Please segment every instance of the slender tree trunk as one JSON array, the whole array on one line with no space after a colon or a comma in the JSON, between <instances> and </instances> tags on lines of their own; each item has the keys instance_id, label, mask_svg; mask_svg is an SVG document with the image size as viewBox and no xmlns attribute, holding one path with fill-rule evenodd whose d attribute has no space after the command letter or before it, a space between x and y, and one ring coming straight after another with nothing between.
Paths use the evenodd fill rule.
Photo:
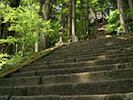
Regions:
<instances>
[{"instance_id":1,"label":"slender tree trunk","mask_svg":"<svg viewBox=\"0 0 133 100\"><path fill-rule=\"evenodd\" d=\"M68 22L68 32L67 36L69 37L71 33L72 20L72 0L69 0L69 9Z\"/></svg>"},{"instance_id":2,"label":"slender tree trunk","mask_svg":"<svg viewBox=\"0 0 133 100\"><path fill-rule=\"evenodd\" d=\"M36 35L37 39L35 43L35 52L39 52L39 44L38 39L39 29L38 27Z\"/></svg>"},{"instance_id":3,"label":"slender tree trunk","mask_svg":"<svg viewBox=\"0 0 133 100\"><path fill-rule=\"evenodd\" d=\"M18 43L16 43L16 49L15 53L17 56L18 52Z\"/></svg>"},{"instance_id":4,"label":"slender tree trunk","mask_svg":"<svg viewBox=\"0 0 133 100\"><path fill-rule=\"evenodd\" d=\"M83 11L84 11L83 0L80 0L80 22L81 26L84 26L83 21L83 16L84 18ZM82 33L86 33L84 31L84 28L82 28L81 31Z\"/></svg>"},{"instance_id":5,"label":"slender tree trunk","mask_svg":"<svg viewBox=\"0 0 133 100\"><path fill-rule=\"evenodd\" d=\"M120 16L120 21L123 33L124 32L126 32L125 26L125 22L124 19L125 21L124 14L124 10L123 5L124 5L122 0L117 0L117 5L119 10Z\"/></svg>"},{"instance_id":6,"label":"slender tree trunk","mask_svg":"<svg viewBox=\"0 0 133 100\"><path fill-rule=\"evenodd\" d=\"M86 1L85 10L85 17L86 27L85 31L86 29L86 34L90 33L89 32L88 21L88 1Z\"/></svg>"},{"instance_id":7,"label":"slender tree trunk","mask_svg":"<svg viewBox=\"0 0 133 100\"><path fill-rule=\"evenodd\" d=\"M24 42L22 45L22 49L21 56L24 56L25 44Z\"/></svg>"},{"instance_id":8,"label":"slender tree trunk","mask_svg":"<svg viewBox=\"0 0 133 100\"><path fill-rule=\"evenodd\" d=\"M72 42L76 42L76 0L73 0L72 3Z\"/></svg>"},{"instance_id":9,"label":"slender tree trunk","mask_svg":"<svg viewBox=\"0 0 133 100\"><path fill-rule=\"evenodd\" d=\"M128 0L129 5L132 18L133 20L133 0Z\"/></svg>"}]
</instances>

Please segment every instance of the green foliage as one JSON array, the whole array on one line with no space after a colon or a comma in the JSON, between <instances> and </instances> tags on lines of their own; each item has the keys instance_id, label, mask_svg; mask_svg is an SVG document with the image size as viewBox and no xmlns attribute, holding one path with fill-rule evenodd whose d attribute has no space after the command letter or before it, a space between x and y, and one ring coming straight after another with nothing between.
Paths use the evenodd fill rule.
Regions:
<instances>
[{"instance_id":1,"label":"green foliage","mask_svg":"<svg viewBox=\"0 0 133 100\"><path fill-rule=\"evenodd\" d=\"M34 42L35 41L35 37L36 31L42 22L42 20L36 12L35 10L34 10L30 7L25 7L19 6L18 8L14 8L14 9L9 7L7 8L8 10L8 14L7 12L4 16L4 21L3 23L9 22L13 23L11 25L11 27L9 27L9 31L13 31L17 32L19 37L21 37L22 42L24 42L28 43L29 41L30 40Z\"/></svg>"},{"instance_id":2,"label":"green foliage","mask_svg":"<svg viewBox=\"0 0 133 100\"><path fill-rule=\"evenodd\" d=\"M25 44L25 48L30 48L28 47L34 48L34 44L36 40L39 40L39 36L36 35L37 34L39 35L39 33L45 33L45 36L50 36L52 31L50 24L52 22L48 21L43 21L43 20L38 14L39 5L35 4L32 4L32 6L20 6L16 8L12 8L8 6L7 5L6 12L3 16L4 16L4 20L3 23L10 22L11 24L12 25L8 28L10 32L11 31L15 31L16 32L15 37L8 37L8 39L4 39L0 40L0 44L4 43L8 43L12 44L19 43L19 45L21 45ZM38 33L37 32L38 30Z\"/></svg>"},{"instance_id":3,"label":"green foliage","mask_svg":"<svg viewBox=\"0 0 133 100\"><path fill-rule=\"evenodd\" d=\"M10 36L6 39L0 39L0 44L8 43L9 45L17 43L19 43L19 39L15 39L17 38Z\"/></svg>"},{"instance_id":4,"label":"green foliage","mask_svg":"<svg viewBox=\"0 0 133 100\"><path fill-rule=\"evenodd\" d=\"M111 13L107 19L108 19L107 31L109 32L116 31L119 33L121 30L120 24L119 13L118 9L117 9Z\"/></svg>"},{"instance_id":5,"label":"green foliage","mask_svg":"<svg viewBox=\"0 0 133 100\"><path fill-rule=\"evenodd\" d=\"M7 54L0 54L0 70L1 70L3 65L7 63L7 62L11 56Z\"/></svg>"},{"instance_id":6,"label":"green foliage","mask_svg":"<svg viewBox=\"0 0 133 100\"><path fill-rule=\"evenodd\" d=\"M5 6L4 2L0 1L0 18L3 17L4 13L5 15L5 10L6 6Z\"/></svg>"},{"instance_id":7,"label":"green foliage","mask_svg":"<svg viewBox=\"0 0 133 100\"><path fill-rule=\"evenodd\" d=\"M10 59L10 55L6 54L0 54L0 63L5 64L7 61L9 57Z\"/></svg>"},{"instance_id":8,"label":"green foliage","mask_svg":"<svg viewBox=\"0 0 133 100\"><path fill-rule=\"evenodd\" d=\"M21 63L24 61L29 61L30 59L30 58L26 56L25 57L19 56L21 55L11 56L7 55L6 57L10 57L10 59L6 59L5 61L2 65L0 70L4 71L8 71L16 67ZM5 56L4 55L4 57L5 57Z\"/></svg>"}]
</instances>

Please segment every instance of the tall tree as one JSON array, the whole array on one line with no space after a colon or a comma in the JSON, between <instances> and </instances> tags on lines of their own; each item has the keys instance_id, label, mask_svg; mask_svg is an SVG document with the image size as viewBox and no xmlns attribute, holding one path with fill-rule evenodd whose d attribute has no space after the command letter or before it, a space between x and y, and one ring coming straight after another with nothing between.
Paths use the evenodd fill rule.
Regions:
<instances>
[{"instance_id":1,"label":"tall tree","mask_svg":"<svg viewBox=\"0 0 133 100\"><path fill-rule=\"evenodd\" d=\"M44 5L45 9L44 7L43 20L46 21L50 19L50 10L51 12L50 6L51 0L45 0ZM43 50L47 48L47 39L45 35L44 34L46 33L42 33L40 39L40 49ZM43 27L45 27L44 25Z\"/></svg>"},{"instance_id":2,"label":"tall tree","mask_svg":"<svg viewBox=\"0 0 133 100\"><path fill-rule=\"evenodd\" d=\"M84 8L83 4L83 0L80 0L80 9L79 7L80 11L80 23L82 27L83 25L83 18L84 20L83 16L84 18L83 14ZM85 33L83 27L81 30L81 33Z\"/></svg>"},{"instance_id":3,"label":"tall tree","mask_svg":"<svg viewBox=\"0 0 133 100\"><path fill-rule=\"evenodd\" d=\"M72 20L72 0L69 0L69 9L68 22L68 38L70 36L71 32Z\"/></svg>"},{"instance_id":4,"label":"tall tree","mask_svg":"<svg viewBox=\"0 0 133 100\"><path fill-rule=\"evenodd\" d=\"M88 35L89 31L89 29L88 25L89 21L88 16L88 7L89 9L88 4L88 0L87 0L85 6L85 31Z\"/></svg>"},{"instance_id":5,"label":"tall tree","mask_svg":"<svg viewBox=\"0 0 133 100\"><path fill-rule=\"evenodd\" d=\"M76 0L72 0L72 42L77 42L78 40L77 36L76 35Z\"/></svg>"},{"instance_id":6,"label":"tall tree","mask_svg":"<svg viewBox=\"0 0 133 100\"><path fill-rule=\"evenodd\" d=\"M124 32L126 32L125 25L125 20L124 22L125 18L124 14L125 16L124 11L124 4L123 0L117 0L117 5L119 10L120 16L120 21L123 33Z\"/></svg>"},{"instance_id":7,"label":"tall tree","mask_svg":"<svg viewBox=\"0 0 133 100\"><path fill-rule=\"evenodd\" d=\"M50 4L51 0L45 0L45 3L44 8L45 6L44 10L43 19L45 20L49 20L50 18Z\"/></svg>"}]
</instances>

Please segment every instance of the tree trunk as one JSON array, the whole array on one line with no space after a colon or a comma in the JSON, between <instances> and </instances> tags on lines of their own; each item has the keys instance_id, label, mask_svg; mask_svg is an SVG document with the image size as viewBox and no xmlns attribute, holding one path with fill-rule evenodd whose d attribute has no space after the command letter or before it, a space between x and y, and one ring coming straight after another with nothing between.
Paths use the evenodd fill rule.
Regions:
<instances>
[{"instance_id":1,"label":"tree trunk","mask_svg":"<svg viewBox=\"0 0 133 100\"><path fill-rule=\"evenodd\" d=\"M50 4L51 0L45 0L45 3L44 8L45 6L43 16L43 20L49 20L50 18ZM46 33L42 33L40 37L40 49L45 50L47 47L47 40L45 36L43 35ZM44 25L43 27L45 27Z\"/></svg>"},{"instance_id":2,"label":"tree trunk","mask_svg":"<svg viewBox=\"0 0 133 100\"><path fill-rule=\"evenodd\" d=\"M123 0L117 0L117 4L120 15L120 19L121 27L123 32L126 32L125 27L125 21L123 20L125 20L124 16L125 18L124 13L124 8L123 7L124 3L123 5Z\"/></svg>"},{"instance_id":3,"label":"tree trunk","mask_svg":"<svg viewBox=\"0 0 133 100\"><path fill-rule=\"evenodd\" d=\"M43 15L42 12L44 1L45 0L39 0L40 3L39 14L42 18ZM35 52L39 52L39 41L37 40L36 39L35 46ZM42 44L43 46L42 41L42 36L41 38L42 34L40 37L40 48L41 50L42 48ZM37 38L39 38L39 27L38 27L36 35Z\"/></svg>"},{"instance_id":4,"label":"tree trunk","mask_svg":"<svg viewBox=\"0 0 133 100\"><path fill-rule=\"evenodd\" d=\"M7 23L2 23L1 26L0 30L1 28L0 33L0 39L7 39L8 36L14 36L14 31L8 31L9 26L10 28L10 24L8 21ZM3 44L1 44L0 47L0 53L4 53L13 54L13 45L10 45L7 43ZM18 7L19 5L20 0L9 0L9 6L13 8L14 7ZM3 21L3 18L2 19Z\"/></svg>"},{"instance_id":5,"label":"tree trunk","mask_svg":"<svg viewBox=\"0 0 133 100\"><path fill-rule=\"evenodd\" d=\"M40 2L39 15L42 16L43 15L42 12L44 1L42 0L38 1Z\"/></svg>"},{"instance_id":6,"label":"tree trunk","mask_svg":"<svg viewBox=\"0 0 133 100\"><path fill-rule=\"evenodd\" d=\"M24 56L25 44L24 42L22 45L22 49L21 56Z\"/></svg>"},{"instance_id":7,"label":"tree trunk","mask_svg":"<svg viewBox=\"0 0 133 100\"><path fill-rule=\"evenodd\" d=\"M85 22L86 26L85 24L86 28L85 30L87 31L85 31L87 35L89 33L89 29L88 24L89 20L88 22L88 1L86 1L85 10Z\"/></svg>"},{"instance_id":8,"label":"tree trunk","mask_svg":"<svg viewBox=\"0 0 133 100\"><path fill-rule=\"evenodd\" d=\"M18 42L16 45L16 48L15 55L19 54L18 53Z\"/></svg>"},{"instance_id":9,"label":"tree trunk","mask_svg":"<svg viewBox=\"0 0 133 100\"><path fill-rule=\"evenodd\" d=\"M71 33L72 20L72 0L69 0L69 9L68 22L68 32L67 36L69 37Z\"/></svg>"},{"instance_id":10,"label":"tree trunk","mask_svg":"<svg viewBox=\"0 0 133 100\"><path fill-rule=\"evenodd\" d=\"M49 20L50 16L50 1L52 0L45 0L45 7L43 17L44 20Z\"/></svg>"},{"instance_id":11,"label":"tree trunk","mask_svg":"<svg viewBox=\"0 0 133 100\"><path fill-rule=\"evenodd\" d=\"M39 28L37 30L36 36L37 38L35 44L35 52L39 52L39 44L38 40Z\"/></svg>"},{"instance_id":12,"label":"tree trunk","mask_svg":"<svg viewBox=\"0 0 133 100\"><path fill-rule=\"evenodd\" d=\"M130 12L133 20L133 0L128 0L129 6L130 8Z\"/></svg>"},{"instance_id":13,"label":"tree trunk","mask_svg":"<svg viewBox=\"0 0 133 100\"><path fill-rule=\"evenodd\" d=\"M80 22L81 26L84 26L83 21L83 16L84 18L83 14L84 8L83 4L83 0L80 0ZM83 27L80 31L83 33L85 33L84 30L84 29Z\"/></svg>"},{"instance_id":14,"label":"tree trunk","mask_svg":"<svg viewBox=\"0 0 133 100\"><path fill-rule=\"evenodd\" d=\"M72 3L72 42L77 42L78 40L77 36L76 35L76 0L73 0Z\"/></svg>"}]
</instances>

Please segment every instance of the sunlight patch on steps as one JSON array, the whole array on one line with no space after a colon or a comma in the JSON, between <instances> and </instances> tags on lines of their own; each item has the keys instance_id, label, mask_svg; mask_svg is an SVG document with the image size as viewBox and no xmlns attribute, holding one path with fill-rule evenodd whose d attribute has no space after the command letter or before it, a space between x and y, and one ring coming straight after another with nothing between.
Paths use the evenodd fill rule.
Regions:
<instances>
[{"instance_id":1,"label":"sunlight patch on steps","mask_svg":"<svg viewBox=\"0 0 133 100\"><path fill-rule=\"evenodd\" d=\"M89 73L84 73L76 75L77 79L78 77L79 82L83 82L83 83L92 81L92 80Z\"/></svg>"},{"instance_id":2,"label":"sunlight patch on steps","mask_svg":"<svg viewBox=\"0 0 133 100\"><path fill-rule=\"evenodd\" d=\"M98 56L96 57L100 60L105 60L106 59L106 55L100 55L102 56Z\"/></svg>"},{"instance_id":3,"label":"sunlight patch on steps","mask_svg":"<svg viewBox=\"0 0 133 100\"><path fill-rule=\"evenodd\" d=\"M110 46L114 44L113 42L109 42L111 43L106 43L107 46Z\"/></svg>"}]
</instances>

